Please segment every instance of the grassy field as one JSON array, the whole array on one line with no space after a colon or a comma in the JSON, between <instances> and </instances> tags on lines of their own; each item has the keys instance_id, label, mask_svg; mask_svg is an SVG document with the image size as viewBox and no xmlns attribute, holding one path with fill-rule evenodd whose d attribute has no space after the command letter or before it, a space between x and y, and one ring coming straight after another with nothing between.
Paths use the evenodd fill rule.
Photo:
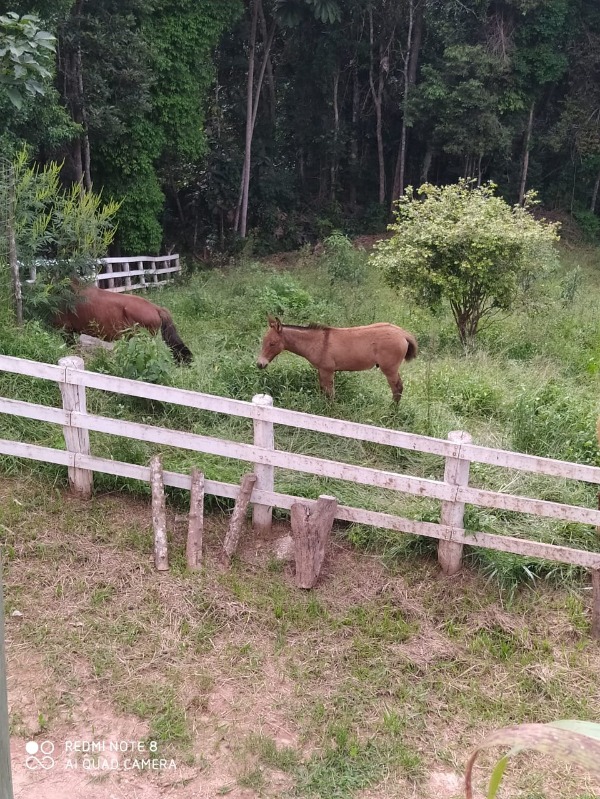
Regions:
<instances>
[{"instance_id":1,"label":"grassy field","mask_svg":"<svg viewBox=\"0 0 600 799\"><path fill-rule=\"evenodd\" d=\"M96 724L99 706L118 730L133 718L179 765L176 782L157 786L180 796L357 797L363 799L458 796L467 751L490 729L517 722L600 718L599 647L589 639L589 582L579 570L488 551L470 551L465 572L451 581L439 577L430 542L357 526L337 529L322 581L314 592L299 593L288 566L273 559L271 541L247 539L230 573L216 569L216 554L227 524L227 503L208 503L206 568L197 576L185 571L186 496L170 492L169 519L173 556L169 575L156 575L151 564L151 522L145 486L98 474L95 499L84 505L66 496L64 470L3 458L0 517L5 561L12 725L15 736L72 737L72 729ZM405 295L392 293L361 259L342 276L331 262L304 254L270 263L251 262L188 275L182 285L150 297L168 306L196 361L189 370L167 365L163 377L175 385L247 400L260 391L270 393L279 406L443 437L451 430L466 429L477 443L600 465L595 429L600 364L599 251L564 249L562 268L510 315L483 331L474 351L461 351L451 316L420 311ZM315 372L303 360L285 353L263 373L254 366L269 311L291 323L320 322L347 325L387 320L411 330L420 342L420 358L403 368L405 395L396 408L384 378L378 371L338 375L334 403L319 396ZM306 432L280 430L277 443L295 450L439 479L444 469L440 458ZM247 421L90 392L87 406L94 411L242 441L251 440ZM343 501L437 522L439 503L279 471L275 489L312 497L329 492ZM600 792L582 776L547 761L524 757L510 768L506 794L527 799L590 799ZM598 536L589 527L468 507L467 527L599 550ZM472 484L596 507L596 488L473 465ZM31 324L21 336L2 326L1 352L53 362L68 352L60 337ZM89 360L88 367L128 375L161 361L161 344L144 340L138 345L123 344L114 358L102 353ZM243 464L164 449L165 466L183 472L198 464L210 479L238 481ZM62 447L60 428L2 416L1 435ZM153 451L146 444L92 434L93 453L145 464ZM0 394L56 405L57 386L2 374ZM288 530L282 514L274 534Z\"/></svg>"},{"instance_id":2,"label":"grassy field","mask_svg":"<svg viewBox=\"0 0 600 799\"><path fill-rule=\"evenodd\" d=\"M115 355L100 354L88 360L89 368L128 376L157 379L187 388L247 400L261 391L273 395L275 405L445 438L450 430L468 430L475 443L590 464L600 464L595 425L599 410L600 312L597 301L600 281L600 250L563 249L563 266L511 313L482 331L474 351L464 354L449 312L433 316L403 295L390 290L361 257L343 271L333 259L300 254L272 263L247 262L187 276L183 285L163 291L157 299L171 309L182 336L194 352L196 362L188 369L175 367L162 344L146 338L121 345ZM316 373L305 360L285 352L264 372L254 366L268 313L276 312L289 323L322 322L349 326L387 319L415 333L420 345L420 357L401 368L406 390L398 407L391 400L387 383L378 370L336 375L336 398L332 403L319 394ZM277 428L277 447L437 479L443 475L443 459L365 442L337 439L316 433ZM89 391L88 407L95 412L243 441L252 441L249 421ZM275 490L314 498L322 493L334 494L342 503L399 513L428 522L439 520L439 502L278 470ZM599 539L588 526L469 507L465 518L468 529L530 537L596 550ZM553 500L596 506L596 487L472 464L472 485ZM574 580L578 570L481 550L469 556L507 588L535 575ZM23 337L4 327L0 344L4 353L54 362L68 351L59 336L34 327ZM197 464L210 479L238 482L246 466L236 461L166 449L162 451L165 468L186 472ZM429 543L356 526L347 532L352 543L402 558L406 548L428 549ZM145 465L157 448L138 442L91 433L93 453ZM0 434L63 447L61 430L53 425L0 417ZM58 387L12 375L1 375L0 389L4 395L57 404ZM98 475L95 482L99 490L147 490L138 483ZM7 473L30 472L32 465L3 459ZM61 482L65 470L33 466Z\"/></svg>"}]
</instances>

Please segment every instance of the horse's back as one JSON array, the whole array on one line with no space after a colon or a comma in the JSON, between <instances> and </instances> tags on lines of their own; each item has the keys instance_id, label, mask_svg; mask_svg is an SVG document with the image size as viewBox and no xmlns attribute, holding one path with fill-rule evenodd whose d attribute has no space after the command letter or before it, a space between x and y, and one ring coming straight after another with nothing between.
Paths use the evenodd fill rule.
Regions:
<instances>
[{"instance_id":1,"label":"horse's back","mask_svg":"<svg viewBox=\"0 0 600 799\"><path fill-rule=\"evenodd\" d=\"M72 310L59 315L57 323L79 333L86 333L110 340L117 338L126 330L138 324L154 331L161 327L161 317L159 308L144 298L133 295L111 292L92 285L79 290L77 294L80 299Z\"/></svg>"},{"instance_id":2,"label":"horse's back","mask_svg":"<svg viewBox=\"0 0 600 799\"><path fill-rule=\"evenodd\" d=\"M394 324L382 322L368 325L346 328L329 328L328 353L324 356L331 358L336 370L343 371L363 370L376 365L386 368L398 366L407 356L412 357L416 354L416 341L412 335Z\"/></svg>"}]
</instances>

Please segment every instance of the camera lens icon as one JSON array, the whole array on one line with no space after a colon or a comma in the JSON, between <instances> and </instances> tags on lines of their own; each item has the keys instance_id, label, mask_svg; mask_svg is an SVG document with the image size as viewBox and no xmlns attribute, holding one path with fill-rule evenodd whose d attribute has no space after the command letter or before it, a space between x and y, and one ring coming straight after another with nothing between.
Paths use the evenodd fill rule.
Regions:
<instances>
[{"instance_id":1,"label":"camera lens icon","mask_svg":"<svg viewBox=\"0 0 600 799\"><path fill-rule=\"evenodd\" d=\"M50 769L55 765L55 761L52 756L55 748L53 742L49 741L44 741L38 744L36 741L28 741L24 747L28 756L25 762L25 766L31 770L36 770L39 768L46 770ZM43 756L37 757L38 753Z\"/></svg>"}]
</instances>

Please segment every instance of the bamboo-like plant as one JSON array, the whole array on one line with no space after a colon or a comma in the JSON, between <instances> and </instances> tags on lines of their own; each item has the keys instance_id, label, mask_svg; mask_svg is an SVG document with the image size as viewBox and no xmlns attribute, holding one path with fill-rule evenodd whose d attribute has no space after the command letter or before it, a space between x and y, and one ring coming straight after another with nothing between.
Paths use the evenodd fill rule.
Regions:
<instances>
[{"instance_id":1,"label":"bamboo-like plant","mask_svg":"<svg viewBox=\"0 0 600 799\"><path fill-rule=\"evenodd\" d=\"M66 191L60 184L61 163L51 162L42 167L30 165L27 150L23 149L16 156L11 166L10 184L13 188L11 203L16 255L20 264L20 283L13 292L16 306L15 315L19 323L24 311L19 307L22 284L25 315L50 318L61 306L67 305L72 301L71 282L74 277L86 279L93 275L99 258L106 254L116 232L116 227L113 221L121 203L113 201L104 202L100 194L85 190L79 182ZM30 269L35 264L38 276L34 284L25 282Z\"/></svg>"}]
</instances>

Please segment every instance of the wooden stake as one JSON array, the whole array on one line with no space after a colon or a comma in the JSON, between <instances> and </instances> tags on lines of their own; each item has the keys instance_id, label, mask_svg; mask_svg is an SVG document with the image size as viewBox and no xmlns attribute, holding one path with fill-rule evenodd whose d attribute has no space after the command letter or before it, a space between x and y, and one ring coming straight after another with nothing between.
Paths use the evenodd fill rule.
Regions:
<instances>
[{"instance_id":1,"label":"wooden stake","mask_svg":"<svg viewBox=\"0 0 600 799\"><path fill-rule=\"evenodd\" d=\"M591 569L593 595L592 598L592 611L591 638L600 639L600 569Z\"/></svg>"},{"instance_id":2,"label":"wooden stake","mask_svg":"<svg viewBox=\"0 0 600 799\"><path fill-rule=\"evenodd\" d=\"M187 545L186 549L187 565L190 570L196 570L201 566L202 559L203 518L204 502L204 475L198 469L193 468L191 474L191 483L190 506Z\"/></svg>"},{"instance_id":3,"label":"wooden stake","mask_svg":"<svg viewBox=\"0 0 600 799\"><path fill-rule=\"evenodd\" d=\"M220 560L223 565L229 566L238 545L243 523L253 488L257 478L255 474L251 473L243 476L240 489L230 521L228 531L226 535Z\"/></svg>"},{"instance_id":4,"label":"wooden stake","mask_svg":"<svg viewBox=\"0 0 600 799\"><path fill-rule=\"evenodd\" d=\"M168 570L169 566L168 561L168 550L166 528L166 510L162 464L160 456L156 455L151 458L150 466L152 498L152 516L154 535L154 551L155 565L157 570L162 571Z\"/></svg>"},{"instance_id":5,"label":"wooden stake","mask_svg":"<svg viewBox=\"0 0 600 799\"><path fill-rule=\"evenodd\" d=\"M291 517L292 535L294 540L296 567L296 585L301 588L309 589L313 587L317 580L324 560L327 543L337 509L337 501L334 497L322 495L312 507L307 502L298 502L291 505Z\"/></svg>"}]
</instances>

